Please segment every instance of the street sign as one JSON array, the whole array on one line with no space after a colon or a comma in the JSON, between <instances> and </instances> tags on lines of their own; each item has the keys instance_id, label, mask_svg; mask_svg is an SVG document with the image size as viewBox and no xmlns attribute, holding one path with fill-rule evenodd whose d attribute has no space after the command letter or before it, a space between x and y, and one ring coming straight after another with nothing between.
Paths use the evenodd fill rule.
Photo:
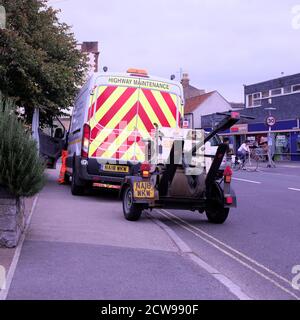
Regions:
<instances>
[{"instance_id":1,"label":"street sign","mask_svg":"<svg viewBox=\"0 0 300 320\"><path fill-rule=\"evenodd\" d=\"M188 120L184 120L183 123L182 127L185 129L189 128L189 121Z\"/></svg>"},{"instance_id":2,"label":"street sign","mask_svg":"<svg viewBox=\"0 0 300 320\"><path fill-rule=\"evenodd\" d=\"M276 123L276 118L273 116L268 116L266 120L267 125L270 126L270 127L275 125Z\"/></svg>"}]
</instances>

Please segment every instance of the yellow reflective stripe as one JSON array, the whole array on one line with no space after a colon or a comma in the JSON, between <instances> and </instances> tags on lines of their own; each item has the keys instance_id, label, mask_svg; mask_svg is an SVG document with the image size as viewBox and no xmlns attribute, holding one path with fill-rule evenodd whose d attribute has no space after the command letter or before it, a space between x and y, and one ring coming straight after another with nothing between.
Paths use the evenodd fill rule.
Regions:
<instances>
[{"instance_id":1,"label":"yellow reflective stripe","mask_svg":"<svg viewBox=\"0 0 300 320\"><path fill-rule=\"evenodd\" d=\"M169 108L164 99L159 91L153 90L152 92L156 100L160 106L171 127L176 127L176 119L174 119L173 115Z\"/></svg>"},{"instance_id":2,"label":"yellow reflective stripe","mask_svg":"<svg viewBox=\"0 0 300 320\"><path fill-rule=\"evenodd\" d=\"M137 128L139 133L141 134L142 138L146 139L151 138L151 136L149 132L146 128L143 122L140 117L138 117L137 124Z\"/></svg>"},{"instance_id":3,"label":"yellow reflective stripe","mask_svg":"<svg viewBox=\"0 0 300 320\"><path fill-rule=\"evenodd\" d=\"M144 162L145 158L145 156L144 154L137 143L134 143L127 151L122 157L121 159L125 161L133 160L132 159L135 155L137 159L140 162Z\"/></svg>"},{"instance_id":4,"label":"yellow reflective stripe","mask_svg":"<svg viewBox=\"0 0 300 320\"><path fill-rule=\"evenodd\" d=\"M111 158L114 154L127 139L134 130L136 122L136 117L134 117L130 122L128 125L116 139L110 144L108 148L101 156L101 157L106 158Z\"/></svg>"},{"instance_id":5,"label":"yellow reflective stripe","mask_svg":"<svg viewBox=\"0 0 300 320\"><path fill-rule=\"evenodd\" d=\"M171 97L177 109L178 112L179 110L179 117L180 115L183 116L182 107L178 96L174 94L170 94Z\"/></svg>"},{"instance_id":6,"label":"yellow reflective stripe","mask_svg":"<svg viewBox=\"0 0 300 320\"><path fill-rule=\"evenodd\" d=\"M138 91L136 90L131 96L123 105L121 108L108 123L105 128L114 128L119 124L124 127L128 124L127 123L121 124L120 121L130 110L137 101L138 99ZM90 150L91 150L90 154L93 154L104 140L107 138L112 131L112 129L103 129L92 142L90 146ZM101 106L100 111L102 108ZM136 119L136 117L133 118ZM126 87L125 90L127 89Z\"/></svg>"},{"instance_id":7,"label":"yellow reflective stripe","mask_svg":"<svg viewBox=\"0 0 300 320\"><path fill-rule=\"evenodd\" d=\"M143 107L148 116L152 123L156 123L160 126L162 126L160 121L153 109L153 108L146 97L145 96L142 90L140 92L140 100L141 106L139 107Z\"/></svg>"},{"instance_id":8,"label":"yellow reflective stripe","mask_svg":"<svg viewBox=\"0 0 300 320\"><path fill-rule=\"evenodd\" d=\"M101 106L94 116L91 120L90 123L91 129L93 129L99 122L103 117L109 110L113 105L120 97L125 91L128 88L124 87L119 87L115 89L115 90L107 99Z\"/></svg>"}]
</instances>

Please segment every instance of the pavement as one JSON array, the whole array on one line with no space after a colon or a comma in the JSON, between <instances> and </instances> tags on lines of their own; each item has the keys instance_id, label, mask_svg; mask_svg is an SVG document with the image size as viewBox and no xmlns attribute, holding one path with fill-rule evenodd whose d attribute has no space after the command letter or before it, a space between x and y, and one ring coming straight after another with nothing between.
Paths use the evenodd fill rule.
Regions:
<instances>
[{"instance_id":1,"label":"pavement","mask_svg":"<svg viewBox=\"0 0 300 320\"><path fill-rule=\"evenodd\" d=\"M48 183L40 195L22 249L7 297L8 300L23 299L37 300L42 299L224 299L237 299L233 294L205 270L199 267L188 258L182 255L174 243L164 231L156 224L145 216L137 223L128 222L123 218L121 204L116 193L107 192L103 193L95 193L82 197L75 197L71 195L69 186L59 186L56 181L58 171L48 171Z\"/></svg>"},{"instance_id":2,"label":"pavement","mask_svg":"<svg viewBox=\"0 0 300 320\"><path fill-rule=\"evenodd\" d=\"M70 187L56 184L58 171L48 171L48 183L40 195L20 255L7 296L8 300L23 299L173 299L201 300L238 299L245 296L251 299L270 299L291 300L300 299L300 291L293 288L292 266L300 265L300 178L300 163L280 163L274 168L261 167L259 172L235 172L232 185L238 196L238 208L231 211L228 219L224 225L217 226L208 223L205 216L185 211L171 210L156 210L150 214L155 218L149 219L149 215L143 214L139 222L128 222L123 217L121 204L116 193L110 192L94 192L82 197L71 196ZM187 254L178 245L178 241L187 249ZM0 250L0 265L3 258Z\"/></svg>"}]
</instances>

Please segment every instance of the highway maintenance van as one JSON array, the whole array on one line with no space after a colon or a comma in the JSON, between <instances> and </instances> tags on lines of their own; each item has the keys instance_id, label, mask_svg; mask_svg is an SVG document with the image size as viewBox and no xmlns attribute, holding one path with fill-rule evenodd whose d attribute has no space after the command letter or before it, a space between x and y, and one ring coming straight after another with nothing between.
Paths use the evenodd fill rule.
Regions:
<instances>
[{"instance_id":1,"label":"highway maintenance van","mask_svg":"<svg viewBox=\"0 0 300 320\"><path fill-rule=\"evenodd\" d=\"M177 128L181 127L184 114L183 86L178 82L150 76L145 70L131 69L122 74L114 73L95 73L82 88L75 102L68 137L68 153L65 178L66 182L72 177L71 186L72 195L81 195L86 187L96 187L119 188L126 176L135 174L138 167L145 159L145 141L149 139L152 131L157 127Z\"/></svg>"}]
</instances>

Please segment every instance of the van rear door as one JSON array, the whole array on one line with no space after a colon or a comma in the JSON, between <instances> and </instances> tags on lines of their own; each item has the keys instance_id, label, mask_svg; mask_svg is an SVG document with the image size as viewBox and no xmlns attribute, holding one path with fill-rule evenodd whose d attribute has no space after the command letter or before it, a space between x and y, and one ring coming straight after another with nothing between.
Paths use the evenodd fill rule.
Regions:
<instances>
[{"instance_id":1,"label":"van rear door","mask_svg":"<svg viewBox=\"0 0 300 320\"><path fill-rule=\"evenodd\" d=\"M176 86L160 80L145 79L141 78L121 75L115 76L108 76L98 79L99 84L95 86L95 88L90 105L88 118L91 129L91 141L89 149L89 157L93 157L110 160L137 162L143 162L145 158L144 153L144 146L143 139L149 138L151 131L155 128L155 124L162 127L172 127L174 128L179 126L183 111L180 86Z\"/></svg>"}]
</instances>

